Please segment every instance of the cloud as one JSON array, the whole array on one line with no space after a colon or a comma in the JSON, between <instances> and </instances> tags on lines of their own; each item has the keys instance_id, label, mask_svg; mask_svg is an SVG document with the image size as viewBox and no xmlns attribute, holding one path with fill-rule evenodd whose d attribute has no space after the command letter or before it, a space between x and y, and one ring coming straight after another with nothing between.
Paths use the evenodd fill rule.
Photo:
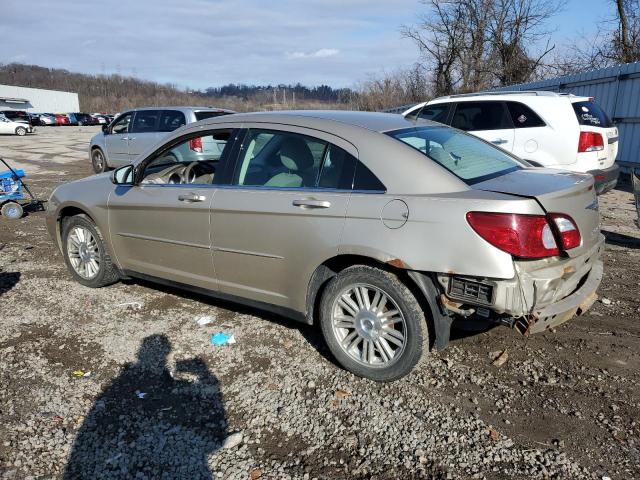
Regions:
<instances>
[{"instance_id":1,"label":"cloud","mask_svg":"<svg viewBox=\"0 0 640 480\"><path fill-rule=\"evenodd\" d=\"M294 59L319 58L323 58L335 56L339 53L339 49L327 48L323 48L312 52L295 52L287 53L287 58Z\"/></svg>"}]
</instances>

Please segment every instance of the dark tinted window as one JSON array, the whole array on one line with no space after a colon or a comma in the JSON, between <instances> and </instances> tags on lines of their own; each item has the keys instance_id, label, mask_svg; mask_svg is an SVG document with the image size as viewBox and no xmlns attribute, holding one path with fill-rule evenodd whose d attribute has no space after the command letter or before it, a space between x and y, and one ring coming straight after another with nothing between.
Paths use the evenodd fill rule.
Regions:
<instances>
[{"instance_id":1,"label":"dark tinted window","mask_svg":"<svg viewBox=\"0 0 640 480\"><path fill-rule=\"evenodd\" d=\"M144 110L140 111L136 111L134 119L131 129L131 133L138 133L153 132L157 131L158 127L158 123L161 111L157 110Z\"/></svg>"},{"instance_id":2,"label":"dark tinted window","mask_svg":"<svg viewBox=\"0 0 640 480\"><path fill-rule=\"evenodd\" d=\"M442 123L446 123L448 113L450 104L448 102L443 104L427 105L423 107L418 116L418 118Z\"/></svg>"},{"instance_id":3,"label":"dark tinted window","mask_svg":"<svg viewBox=\"0 0 640 480\"><path fill-rule=\"evenodd\" d=\"M358 162L356 168L355 176L353 184L353 190L379 191L386 191L386 187L382 183L369 168L365 166L362 162Z\"/></svg>"},{"instance_id":4,"label":"dark tinted window","mask_svg":"<svg viewBox=\"0 0 640 480\"><path fill-rule=\"evenodd\" d=\"M229 114L228 112L218 111L199 111L195 113L196 122L201 120L220 116Z\"/></svg>"},{"instance_id":5,"label":"dark tinted window","mask_svg":"<svg viewBox=\"0 0 640 480\"><path fill-rule=\"evenodd\" d=\"M505 107L502 102L461 102L457 104L455 113L451 125L455 128L467 131L480 131L485 130L508 129L513 128Z\"/></svg>"},{"instance_id":6,"label":"dark tinted window","mask_svg":"<svg viewBox=\"0 0 640 480\"><path fill-rule=\"evenodd\" d=\"M160 119L160 124L158 130L162 132L170 132L182 126L186 123L185 117L183 113L179 111L171 110L164 110Z\"/></svg>"},{"instance_id":7,"label":"dark tinted window","mask_svg":"<svg viewBox=\"0 0 640 480\"><path fill-rule=\"evenodd\" d=\"M604 110L594 102L586 101L584 102L576 102L572 104L575 113L579 123L586 126L601 127L607 128L613 126L612 122Z\"/></svg>"},{"instance_id":8,"label":"dark tinted window","mask_svg":"<svg viewBox=\"0 0 640 480\"><path fill-rule=\"evenodd\" d=\"M335 189L350 190L352 187L354 171L357 161L357 159L344 150L334 145L329 145L322 167L318 184L319 188L330 188Z\"/></svg>"},{"instance_id":9,"label":"dark tinted window","mask_svg":"<svg viewBox=\"0 0 640 480\"><path fill-rule=\"evenodd\" d=\"M545 126L544 121L534 112L530 108L523 104L518 102L507 102L507 106L514 126L517 128L524 128Z\"/></svg>"}]
</instances>

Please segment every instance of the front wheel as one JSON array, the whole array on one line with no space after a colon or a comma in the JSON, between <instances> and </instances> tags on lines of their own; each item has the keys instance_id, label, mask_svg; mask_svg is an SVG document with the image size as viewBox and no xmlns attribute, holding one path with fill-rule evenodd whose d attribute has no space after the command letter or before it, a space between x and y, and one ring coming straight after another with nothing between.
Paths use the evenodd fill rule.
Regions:
<instances>
[{"instance_id":1,"label":"front wheel","mask_svg":"<svg viewBox=\"0 0 640 480\"><path fill-rule=\"evenodd\" d=\"M407 287L397 276L389 272L368 266L355 266L343 270L330 281L323 294L320 307L321 328L326 342L333 355L342 366L356 375L378 381L392 381L407 375L428 351L428 337L424 313L415 297Z\"/></svg>"},{"instance_id":2,"label":"front wheel","mask_svg":"<svg viewBox=\"0 0 640 480\"><path fill-rule=\"evenodd\" d=\"M27 132L26 128L22 127L17 127L15 130L15 134L19 136L25 136Z\"/></svg>"},{"instance_id":3,"label":"front wheel","mask_svg":"<svg viewBox=\"0 0 640 480\"><path fill-rule=\"evenodd\" d=\"M95 173L101 173L106 171L107 167L105 157L103 152L98 148L94 148L96 149L92 150L91 157L92 166Z\"/></svg>"},{"instance_id":4,"label":"front wheel","mask_svg":"<svg viewBox=\"0 0 640 480\"><path fill-rule=\"evenodd\" d=\"M94 288L105 286L116 282L119 278L119 274L108 253L103 238L96 225L85 215L77 215L64 220L62 231L63 254L68 268L75 280L83 285Z\"/></svg>"},{"instance_id":5,"label":"front wheel","mask_svg":"<svg viewBox=\"0 0 640 480\"><path fill-rule=\"evenodd\" d=\"M19 204L15 202L11 201L4 203L0 209L0 212L5 218L14 220L22 218L23 214L24 214L23 207Z\"/></svg>"}]
</instances>

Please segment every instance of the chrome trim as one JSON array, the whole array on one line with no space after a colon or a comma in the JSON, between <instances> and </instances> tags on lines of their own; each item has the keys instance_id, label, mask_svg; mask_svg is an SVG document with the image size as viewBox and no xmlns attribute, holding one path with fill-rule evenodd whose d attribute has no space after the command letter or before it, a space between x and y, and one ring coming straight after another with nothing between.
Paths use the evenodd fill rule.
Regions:
<instances>
[{"instance_id":1,"label":"chrome trim","mask_svg":"<svg viewBox=\"0 0 640 480\"><path fill-rule=\"evenodd\" d=\"M141 183L137 186L144 188L151 187L173 187L199 189L208 188L216 188L228 190L230 189L241 190L268 190L281 191L304 192L335 193L377 194L387 194L386 190L363 190L341 189L302 187L284 187L262 186L227 185L217 184L150 184Z\"/></svg>"},{"instance_id":2,"label":"chrome trim","mask_svg":"<svg viewBox=\"0 0 640 480\"><path fill-rule=\"evenodd\" d=\"M143 235L129 233L117 232L117 235L124 237L145 240L178 245L191 247L203 249L210 249L210 245L204 245L186 242L155 237Z\"/></svg>"},{"instance_id":3,"label":"chrome trim","mask_svg":"<svg viewBox=\"0 0 640 480\"><path fill-rule=\"evenodd\" d=\"M284 257L282 256L264 253L241 250L221 247L213 247L213 250L216 251L223 252L240 254L254 256L269 258L278 259L284 259Z\"/></svg>"}]
</instances>

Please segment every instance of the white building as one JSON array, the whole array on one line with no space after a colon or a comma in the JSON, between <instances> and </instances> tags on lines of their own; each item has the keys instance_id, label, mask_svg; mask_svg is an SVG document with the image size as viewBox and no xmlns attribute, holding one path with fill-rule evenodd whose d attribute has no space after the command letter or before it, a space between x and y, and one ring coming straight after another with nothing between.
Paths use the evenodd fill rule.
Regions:
<instances>
[{"instance_id":1,"label":"white building","mask_svg":"<svg viewBox=\"0 0 640 480\"><path fill-rule=\"evenodd\" d=\"M78 94L69 92L5 85L0 85L0 111L5 110L22 110L30 112L56 113L79 112L79 107Z\"/></svg>"}]
</instances>

